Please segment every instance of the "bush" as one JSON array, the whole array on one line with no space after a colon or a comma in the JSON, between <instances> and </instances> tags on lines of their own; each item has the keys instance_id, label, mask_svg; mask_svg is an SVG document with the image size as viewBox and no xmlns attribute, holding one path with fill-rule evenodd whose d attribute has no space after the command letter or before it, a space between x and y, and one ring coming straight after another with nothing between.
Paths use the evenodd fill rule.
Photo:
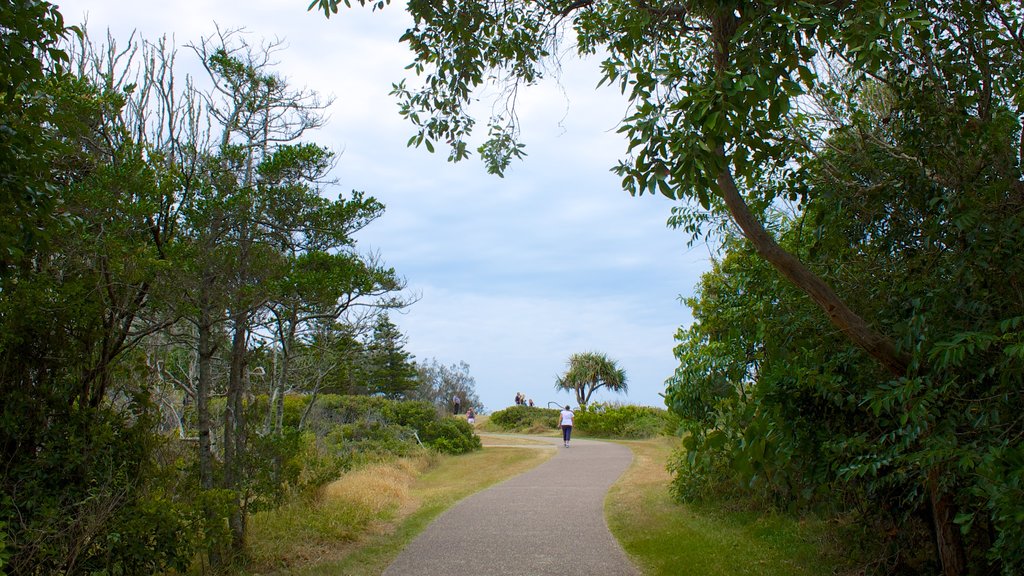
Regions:
<instances>
[{"instance_id":1,"label":"bush","mask_svg":"<svg viewBox=\"0 0 1024 576\"><path fill-rule=\"evenodd\" d=\"M407 456L418 447L413 429L407 427L386 423L376 419L360 419L355 422L335 425L325 438L326 447L334 453L344 455L349 461L377 461L391 457Z\"/></svg>"},{"instance_id":2,"label":"bush","mask_svg":"<svg viewBox=\"0 0 1024 576\"><path fill-rule=\"evenodd\" d=\"M155 409L142 398L122 412L106 407L73 406L61 412L54 410L49 413L53 426L33 430L36 444L7 463L0 500L0 573L35 575L64 573L73 562L76 574L149 574L184 568L203 543L191 528L200 520L186 483L179 482L179 471L173 467L160 467L156 457L163 453L165 441L153 434Z\"/></svg>"},{"instance_id":3,"label":"bush","mask_svg":"<svg viewBox=\"0 0 1024 576\"><path fill-rule=\"evenodd\" d=\"M440 452L452 454L460 454L481 448L480 441L468 424L460 419L440 416L433 404L423 401L398 401L381 397L326 395L319 398L308 423L318 436L329 438L337 451L350 454L405 456L417 447L417 439L425 445Z\"/></svg>"},{"instance_id":4,"label":"bush","mask_svg":"<svg viewBox=\"0 0 1024 576\"><path fill-rule=\"evenodd\" d=\"M429 424L425 429L421 439L424 443L441 452L449 454L463 454L482 448L480 439L473 431L472 427L465 420L454 418L445 418Z\"/></svg>"},{"instance_id":5,"label":"bush","mask_svg":"<svg viewBox=\"0 0 1024 576\"><path fill-rule=\"evenodd\" d=\"M663 434L674 434L680 419L664 409L642 406L595 403L576 411L575 428L581 433L596 437L638 439L649 438Z\"/></svg>"},{"instance_id":6,"label":"bush","mask_svg":"<svg viewBox=\"0 0 1024 576\"><path fill-rule=\"evenodd\" d=\"M490 417L490 423L503 431L538 431L544 429L554 429L558 423L559 411L554 409L516 405L494 413Z\"/></svg>"}]
</instances>

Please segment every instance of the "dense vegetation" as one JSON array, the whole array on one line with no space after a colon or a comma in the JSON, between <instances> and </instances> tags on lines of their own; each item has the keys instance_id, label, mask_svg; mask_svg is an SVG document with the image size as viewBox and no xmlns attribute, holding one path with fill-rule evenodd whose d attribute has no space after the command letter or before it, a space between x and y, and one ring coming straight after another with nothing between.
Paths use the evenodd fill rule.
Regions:
<instances>
[{"instance_id":1,"label":"dense vegetation","mask_svg":"<svg viewBox=\"0 0 1024 576\"><path fill-rule=\"evenodd\" d=\"M606 438L633 439L645 439L663 435L675 435L679 426L679 417L664 409L645 406L601 403L594 403L575 411L574 429L587 436Z\"/></svg>"},{"instance_id":2,"label":"dense vegetation","mask_svg":"<svg viewBox=\"0 0 1024 576\"><path fill-rule=\"evenodd\" d=\"M761 491L767 500L783 506L822 505L842 513L862 512L875 520L873 532L889 539L874 568L880 572L967 574L1024 572L1024 444L1024 302L1021 298L1024 230L1024 11L1012 0L882 0L848 1L704 0L637 2L626 0L459 2L440 5L430 0L413 0L406 5L416 24L401 38L414 53L409 78L394 85L402 113L414 126L413 146L448 143L450 161L469 157L477 87L499 95L488 119L486 141L476 149L490 171L499 174L524 153L512 93L555 68L569 37L580 55L600 55L601 82L619 87L630 103L619 129L627 141L625 155L614 169L630 194L659 193L682 202L671 223L695 238L714 236L724 244L719 264L692 301L698 322L680 335L680 370L668 384L667 403L690 423L691 435L677 469L679 494L691 496L726 479L736 489ZM340 3L321 0L312 4L332 15Z\"/></svg>"},{"instance_id":3,"label":"dense vegetation","mask_svg":"<svg viewBox=\"0 0 1024 576\"><path fill-rule=\"evenodd\" d=\"M304 138L323 123L324 102L314 93L294 89L269 66L278 44L252 46L241 33L223 32L194 42L185 56L202 65L202 78L183 78L174 66L180 56L166 40L97 47L79 30L66 29L58 9L44 1L14 0L0 4L0 428L0 574L150 574L187 568L201 552L205 563L222 568L245 556L248 517L322 485L362 460L419 450L419 442L442 452L461 453L480 447L466 423L442 418L430 402L402 402L424 385L388 312L406 306L403 279L376 256L359 251L354 235L383 215L384 205L360 191L339 194L328 176L334 153Z\"/></svg>"},{"instance_id":4,"label":"dense vegetation","mask_svg":"<svg viewBox=\"0 0 1024 576\"><path fill-rule=\"evenodd\" d=\"M558 422L559 410L521 405L516 405L492 413L487 422L500 430L513 432L542 432L555 430Z\"/></svg>"},{"instance_id":5,"label":"dense vegetation","mask_svg":"<svg viewBox=\"0 0 1024 576\"><path fill-rule=\"evenodd\" d=\"M635 439L651 438L664 434L674 435L679 429L679 418L666 410L652 407L616 404L596 403L575 410L574 431L587 436L606 438ZM513 406L490 414L489 425L502 431L542 433L556 431L559 418L559 410L547 408L524 406Z\"/></svg>"}]
</instances>

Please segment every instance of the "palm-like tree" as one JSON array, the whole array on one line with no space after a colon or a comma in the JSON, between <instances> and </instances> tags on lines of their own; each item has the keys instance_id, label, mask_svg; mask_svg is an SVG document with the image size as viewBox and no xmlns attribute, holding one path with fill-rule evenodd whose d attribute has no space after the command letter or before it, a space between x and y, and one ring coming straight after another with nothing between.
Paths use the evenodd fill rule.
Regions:
<instances>
[{"instance_id":1,"label":"palm-like tree","mask_svg":"<svg viewBox=\"0 0 1024 576\"><path fill-rule=\"evenodd\" d=\"M592 352L572 354L568 360L566 373L556 378L555 389L575 392L577 401L580 406L586 406L594 392L602 387L618 392L627 392L627 379L625 371L619 367L616 361L612 360L604 353Z\"/></svg>"}]
</instances>

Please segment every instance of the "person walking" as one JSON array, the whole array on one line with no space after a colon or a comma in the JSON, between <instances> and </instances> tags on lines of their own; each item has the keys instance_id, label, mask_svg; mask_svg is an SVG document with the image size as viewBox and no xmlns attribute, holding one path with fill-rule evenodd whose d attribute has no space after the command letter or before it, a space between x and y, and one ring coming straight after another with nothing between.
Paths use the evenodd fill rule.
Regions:
<instances>
[{"instance_id":1,"label":"person walking","mask_svg":"<svg viewBox=\"0 0 1024 576\"><path fill-rule=\"evenodd\" d=\"M457 393L453 398L453 414L459 414L461 411L461 398Z\"/></svg>"},{"instance_id":2,"label":"person walking","mask_svg":"<svg viewBox=\"0 0 1024 576\"><path fill-rule=\"evenodd\" d=\"M568 449L573 426L574 414L570 409L570 405L566 405L564 409L560 413L559 424L562 430L564 445Z\"/></svg>"}]
</instances>

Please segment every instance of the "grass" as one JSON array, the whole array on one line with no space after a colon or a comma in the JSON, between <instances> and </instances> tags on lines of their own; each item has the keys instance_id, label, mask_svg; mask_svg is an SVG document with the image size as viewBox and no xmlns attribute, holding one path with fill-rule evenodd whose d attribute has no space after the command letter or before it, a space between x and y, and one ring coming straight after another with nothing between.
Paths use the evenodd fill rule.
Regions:
<instances>
[{"instance_id":1,"label":"grass","mask_svg":"<svg viewBox=\"0 0 1024 576\"><path fill-rule=\"evenodd\" d=\"M401 550L437 516L462 498L535 466L552 456L556 450L541 449L528 437L484 434L484 444L519 444L523 447L492 447L464 456L421 456L368 467L345 475L325 488L313 502L296 502L275 511L254 516L250 526L251 564L247 574L303 576L378 576ZM640 441L622 441L634 451L634 463L611 489L605 504L609 528L646 576L738 576L742 575L777 576L831 574L841 572L842 562L829 525L816 520L729 510L711 505L695 507L673 501L667 488L672 478L664 467L678 439L662 438Z\"/></svg>"},{"instance_id":2,"label":"grass","mask_svg":"<svg viewBox=\"0 0 1024 576\"><path fill-rule=\"evenodd\" d=\"M664 465L678 439L659 438L651 440L623 442L634 451L634 463L611 489L605 504L609 527L627 552L648 576L672 575L729 576L751 575L778 576L831 574L837 572L840 560L827 537L830 531L822 521L798 520L782 515L760 515L747 512L732 512L712 507L692 507L673 501L668 489L671 477Z\"/></svg>"},{"instance_id":3,"label":"grass","mask_svg":"<svg viewBox=\"0 0 1024 576\"><path fill-rule=\"evenodd\" d=\"M520 446L527 447L552 447L551 442L539 438L529 437L524 435L503 433L499 434L479 432L478 434L484 447L516 447ZM546 435L549 438L556 438L553 432Z\"/></svg>"},{"instance_id":4,"label":"grass","mask_svg":"<svg viewBox=\"0 0 1024 576\"><path fill-rule=\"evenodd\" d=\"M326 487L314 502L293 504L278 511L252 517L250 534L251 566L247 574L306 576L375 576L381 574L397 554L437 516L462 498L534 467L554 455L555 451L532 448L490 448L467 455L419 457L373 466L348 474Z\"/></svg>"}]
</instances>

